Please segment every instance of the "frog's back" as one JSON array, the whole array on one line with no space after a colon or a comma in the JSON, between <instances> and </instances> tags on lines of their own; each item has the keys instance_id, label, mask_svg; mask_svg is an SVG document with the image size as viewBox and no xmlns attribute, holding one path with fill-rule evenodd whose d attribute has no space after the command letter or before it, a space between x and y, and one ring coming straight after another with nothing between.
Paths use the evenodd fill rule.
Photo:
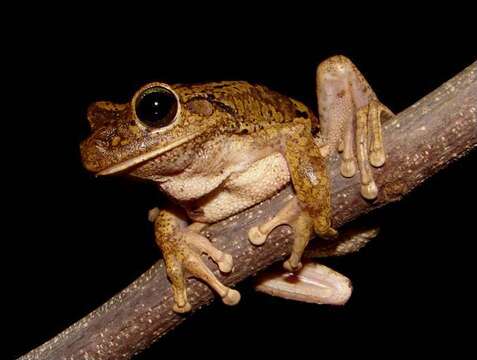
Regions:
<instances>
[{"instance_id":1,"label":"frog's back","mask_svg":"<svg viewBox=\"0 0 477 360\"><path fill-rule=\"evenodd\" d=\"M187 85L179 85L180 92L185 102L197 97L203 97L216 104L229 113L235 118L243 123L275 124L280 123L290 122L299 117L309 118L313 122L317 121L314 114L302 103L272 90L264 86L252 84L244 81L224 81L203 84Z\"/></svg>"}]
</instances>

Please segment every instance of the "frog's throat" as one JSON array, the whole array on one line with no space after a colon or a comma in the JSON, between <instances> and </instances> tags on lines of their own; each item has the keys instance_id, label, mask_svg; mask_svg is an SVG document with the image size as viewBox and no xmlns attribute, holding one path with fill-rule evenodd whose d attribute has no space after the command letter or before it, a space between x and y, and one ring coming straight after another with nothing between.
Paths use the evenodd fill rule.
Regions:
<instances>
[{"instance_id":1,"label":"frog's throat","mask_svg":"<svg viewBox=\"0 0 477 360\"><path fill-rule=\"evenodd\" d=\"M97 173L98 176L109 175L125 170L129 168L137 165L163 154L177 147L186 143L201 134L201 132L197 132L178 139L173 142L166 145L155 148L146 153L129 159L109 167Z\"/></svg>"}]
</instances>

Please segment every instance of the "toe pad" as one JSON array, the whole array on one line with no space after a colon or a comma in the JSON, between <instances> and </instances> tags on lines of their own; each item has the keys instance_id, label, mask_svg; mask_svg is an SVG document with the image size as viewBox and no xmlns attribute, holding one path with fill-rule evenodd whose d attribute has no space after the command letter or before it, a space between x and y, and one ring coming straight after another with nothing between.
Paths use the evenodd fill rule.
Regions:
<instances>
[{"instance_id":1,"label":"toe pad","mask_svg":"<svg viewBox=\"0 0 477 360\"><path fill-rule=\"evenodd\" d=\"M232 289L228 289L227 293L225 295L222 299L223 303L227 305L234 305L238 304L241 298L241 297L240 293L236 290Z\"/></svg>"}]
</instances>

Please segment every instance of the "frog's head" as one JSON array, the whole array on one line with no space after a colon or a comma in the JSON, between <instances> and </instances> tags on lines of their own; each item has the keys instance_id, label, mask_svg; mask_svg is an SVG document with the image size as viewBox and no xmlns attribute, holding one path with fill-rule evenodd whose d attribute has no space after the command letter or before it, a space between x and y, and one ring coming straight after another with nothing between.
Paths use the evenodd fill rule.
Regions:
<instances>
[{"instance_id":1,"label":"frog's head","mask_svg":"<svg viewBox=\"0 0 477 360\"><path fill-rule=\"evenodd\" d=\"M81 144L81 157L85 167L98 175L105 175L122 172L145 178L156 178L161 175L173 173L183 169L192 162L200 144L204 142L209 131L216 126L221 117L211 103L207 101L204 94L194 94L190 87L180 86L170 86L166 84L154 82L144 86L136 92L128 104L115 104L108 102L96 102L89 107L87 115L91 128L91 133Z\"/></svg>"}]
</instances>

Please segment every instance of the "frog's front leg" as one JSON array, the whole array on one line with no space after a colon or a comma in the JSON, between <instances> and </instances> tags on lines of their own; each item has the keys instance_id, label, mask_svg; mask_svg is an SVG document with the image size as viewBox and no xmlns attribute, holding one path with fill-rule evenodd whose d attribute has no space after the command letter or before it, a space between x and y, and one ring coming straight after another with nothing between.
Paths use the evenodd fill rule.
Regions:
<instances>
[{"instance_id":1,"label":"frog's front leg","mask_svg":"<svg viewBox=\"0 0 477 360\"><path fill-rule=\"evenodd\" d=\"M174 303L173 310L181 313L190 311L191 306L187 299L186 286L186 276L189 274L203 281L217 292L226 305L236 305L240 299L239 292L223 285L201 259L200 254L205 253L212 258L222 272L230 272L232 268L232 257L216 248L204 237L197 232L200 227L193 224L187 228L187 223L175 209L160 210L154 209L149 213L149 220L154 221L156 241L162 251L168 276L171 282L174 296Z\"/></svg>"},{"instance_id":2,"label":"frog's front leg","mask_svg":"<svg viewBox=\"0 0 477 360\"><path fill-rule=\"evenodd\" d=\"M381 127L381 118L394 116L392 112L378 100L374 92L363 76L351 61L343 56L334 56L321 63L317 70L317 91L321 129L322 152L325 156L336 150L342 152L341 174L346 177L352 177L356 172L356 166L355 145L357 154L357 161L361 176L361 194L367 199L371 200L377 197L378 190L374 181L370 165L377 167L384 165L385 159Z\"/></svg>"},{"instance_id":3,"label":"frog's front leg","mask_svg":"<svg viewBox=\"0 0 477 360\"><path fill-rule=\"evenodd\" d=\"M311 134L311 125L307 119L296 119L291 128L286 130L286 140L284 141L283 152L287 162L296 197L291 200L269 221L249 230L249 238L252 243L259 245L263 243L270 232L280 224L289 224L294 229L294 242L290 257L284 264L285 269L292 271L298 271L302 266L300 259L306 246L315 233L322 238L333 238L338 234L331 226L331 204L330 183L325 161Z\"/></svg>"},{"instance_id":4,"label":"frog's front leg","mask_svg":"<svg viewBox=\"0 0 477 360\"><path fill-rule=\"evenodd\" d=\"M301 257L309 241L313 235L313 221L308 213L303 210L296 198L293 198L269 221L258 226L251 228L248 233L250 241L255 245L262 245L265 241L269 233L275 228L280 225L286 224L292 227L294 234L294 241L290 257L283 265L286 270L291 271L298 271L302 266L301 261Z\"/></svg>"}]
</instances>

